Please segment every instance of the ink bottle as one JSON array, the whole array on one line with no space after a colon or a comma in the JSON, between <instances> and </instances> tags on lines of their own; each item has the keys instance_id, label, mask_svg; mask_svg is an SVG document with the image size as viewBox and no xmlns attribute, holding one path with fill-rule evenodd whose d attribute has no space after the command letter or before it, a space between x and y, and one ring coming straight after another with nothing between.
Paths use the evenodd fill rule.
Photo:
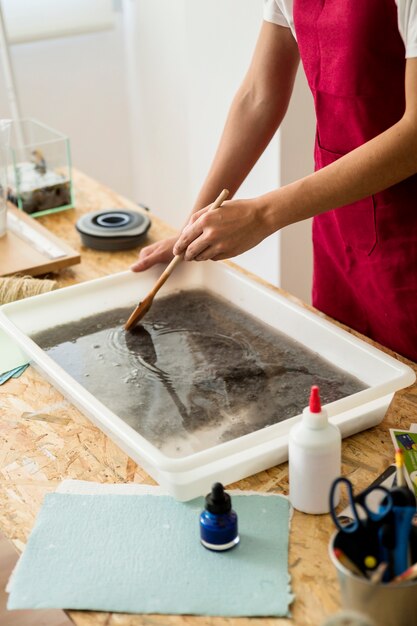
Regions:
<instances>
[{"instance_id":1,"label":"ink bottle","mask_svg":"<svg viewBox=\"0 0 417 626\"><path fill-rule=\"evenodd\" d=\"M215 551L222 551L230 549L239 543L238 526L237 514L231 507L231 497L225 492L222 483L215 483L212 487L212 491L205 497L205 509L200 516L200 539L203 546L208 549Z\"/></svg>"},{"instance_id":2,"label":"ink bottle","mask_svg":"<svg viewBox=\"0 0 417 626\"><path fill-rule=\"evenodd\" d=\"M304 513L317 514L329 513L330 507L329 494L332 483L341 473L341 434L339 429L328 421L327 413L321 406L318 386L312 386L309 406L303 412L302 419L291 428L289 435L288 451L289 473L289 499L294 508Z\"/></svg>"}]
</instances>

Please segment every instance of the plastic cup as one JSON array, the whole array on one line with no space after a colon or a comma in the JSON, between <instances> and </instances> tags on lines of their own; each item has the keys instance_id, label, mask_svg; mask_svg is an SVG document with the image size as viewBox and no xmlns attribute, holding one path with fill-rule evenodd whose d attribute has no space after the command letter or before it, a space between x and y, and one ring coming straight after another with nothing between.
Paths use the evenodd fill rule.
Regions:
<instances>
[{"instance_id":1,"label":"plastic cup","mask_svg":"<svg viewBox=\"0 0 417 626\"><path fill-rule=\"evenodd\" d=\"M417 580L413 580L396 584L392 583L372 583L369 579L355 575L338 560L334 554L334 545L338 533L334 533L329 545L329 554L332 562L336 568L340 585L342 608L354 610L361 613L374 622L376 626L412 626L417 618Z\"/></svg>"}]
</instances>

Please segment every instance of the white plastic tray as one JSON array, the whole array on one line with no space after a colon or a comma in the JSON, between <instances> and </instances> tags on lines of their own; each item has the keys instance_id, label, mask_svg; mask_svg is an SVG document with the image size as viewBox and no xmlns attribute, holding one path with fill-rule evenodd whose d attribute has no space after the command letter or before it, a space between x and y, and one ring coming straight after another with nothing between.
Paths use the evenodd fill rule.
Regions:
<instances>
[{"instance_id":1,"label":"white plastic tray","mask_svg":"<svg viewBox=\"0 0 417 626\"><path fill-rule=\"evenodd\" d=\"M187 500L207 492L213 482L218 480L226 484L238 480L284 461L287 457L287 440L289 429L300 416L295 416L282 422L182 458L172 458L167 456L129 426L72 378L27 336L56 325L77 320L116 307L133 306L151 289L163 268L159 266L139 275L126 272L91 281L6 305L0 308L0 325L24 350L33 365L38 367L58 389L177 499ZM272 287L265 286L223 263L181 263L161 291L161 295L180 289L204 288L227 299L234 304L297 341L368 385L367 389L326 405L331 421L339 426L344 437L377 424L382 420L395 391L414 383L415 375L412 369L277 293Z\"/></svg>"}]
</instances>

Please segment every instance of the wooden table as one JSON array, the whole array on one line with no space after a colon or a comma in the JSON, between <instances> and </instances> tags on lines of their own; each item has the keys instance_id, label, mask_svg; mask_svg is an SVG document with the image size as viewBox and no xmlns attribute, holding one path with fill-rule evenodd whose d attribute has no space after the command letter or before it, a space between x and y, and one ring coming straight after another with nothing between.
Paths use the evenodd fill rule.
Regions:
<instances>
[{"instance_id":1,"label":"wooden table","mask_svg":"<svg viewBox=\"0 0 417 626\"><path fill-rule=\"evenodd\" d=\"M113 483L132 481L140 483L153 483L152 479L31 367L20 378L12 379L0 388L0 530L21 550L24 546L45 494L54 490L62 479L68 478ZM329 516L309 516L295 512L291 523L289 565L296 600L292 607L293 622L283 618L221 618L192 616L130 615L70 611L68 615L77 626L266 626L319 626L324 619L339 609L339 591L335 572L327 554L327 546L333 527ZM41 223L82 253L82 264L64 270L54 277L64 286L126 269L136 257L137 251L114 253L98 252L81 247L78 234L73 227L79 215L88 211L114 207L137 208L134 204L83 174L75 172L76 209L41 218ZM417 385L396 394L384 421L379 426L343 440L343 473L349 476L357 488L363 488L393 461L393 448L389 434L389 427L407 428L417 418ZM288 494L288 471L285 463L234 484L234 488ZM147 242L152 242L172 234L172 230L154 216Z\"/></svg>"}]
</instances>

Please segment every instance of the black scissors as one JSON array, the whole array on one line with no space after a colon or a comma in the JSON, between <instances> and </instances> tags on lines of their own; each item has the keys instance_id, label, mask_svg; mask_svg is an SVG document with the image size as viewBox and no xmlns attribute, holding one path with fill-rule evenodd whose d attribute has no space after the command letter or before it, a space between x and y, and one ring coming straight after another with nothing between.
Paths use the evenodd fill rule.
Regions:
<instances>
[{"instance_id":1,"label":"black scissors","mask_svg":"<svg viewBox=\"0 0 417 626\"><path fill-rule=\"evenodd\" d=\"M381 560L382 548L387 531L387 525L392 526L392 518L390 514L393 508L393 501L390 491L381 485L372 486L355 496L352 483L347 477L339 477L333 481L330 491L330 514L339 532L335 541L335 547L340 548L357 566L363 572L375 568ZM343 523L336 513L337 491L343 484L346 488L353 518L347 523Z\"/></svg>"},{"instance_id":2,"label":"black scissors","mask_svg":"<svg viewBox=\"0 0 417 626\"><path fill-rule=\"evenodd\" d=\"M370 484L364 489L367 490L380 485L381 485L390 491L392 496L392 490L396 485L396 464L391 464ZM352 521L352 517L353 515L349 503L343 510L339 512L338 517L339 520L342 525L346 525ZM380 501L382 494L379 492L374 493L375 502ZM393 498L393 504L395 507L395 498ZM371 508L375 509L375 504L373 504ZM416 557L415 561L417 561Z\"/></svg>"},{"instance_id":3,"label":"black scissors","mask_svg":"<svg viewBox=\"0 0 417 626\"><path fill-rule=\"evenodd\" d=\"M338 530L349 534L356 532L361 525L377 524L377 527L392 509L393 503L391 494L388 489L381 485L371 486L358 494L354 495L352 482L347 477L339 477L333 481L330 492L330 510L331 516ZM337 491L343 483L346 486L352 518L348 523L342 523L336 512L336 508L335 504ZM377 510L370 508L371 503L374 498L379 502Z\"/></svg>"}]
</instances>

